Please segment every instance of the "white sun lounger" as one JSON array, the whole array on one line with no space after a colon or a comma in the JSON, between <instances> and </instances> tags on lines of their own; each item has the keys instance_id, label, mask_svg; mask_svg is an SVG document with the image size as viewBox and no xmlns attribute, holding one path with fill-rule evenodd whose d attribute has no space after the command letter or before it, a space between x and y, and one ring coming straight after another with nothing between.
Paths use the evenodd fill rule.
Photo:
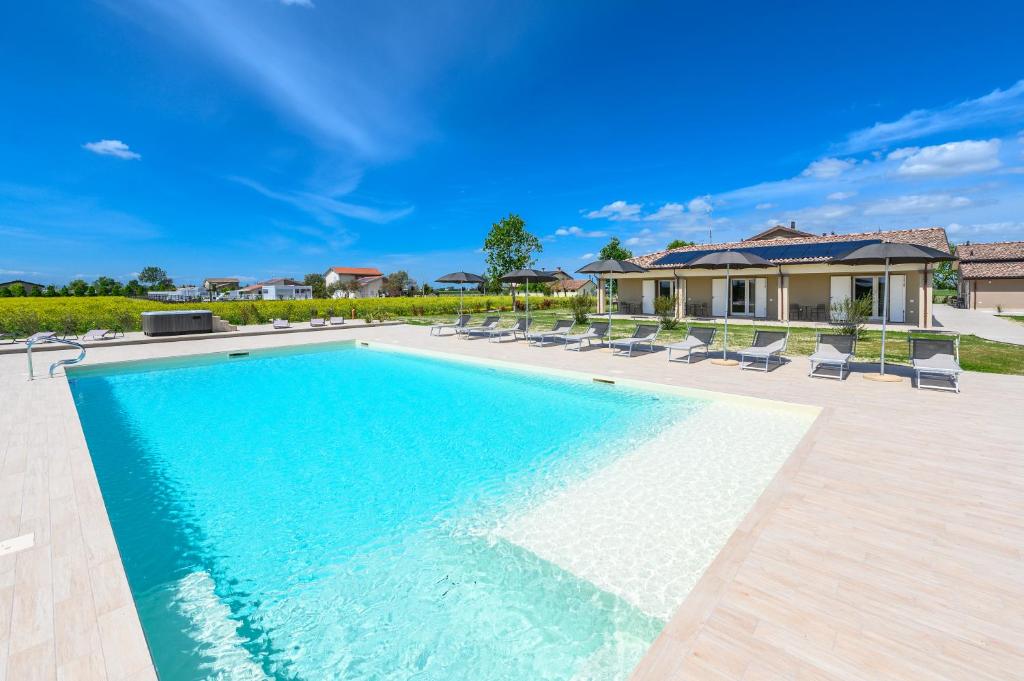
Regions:
<instances>
[{"instance_id":1,"label":"white sun lounger","mask_svg":"<svg viewBox=\"0 0 1024 681\"><path fill-rule=\"evenodd\" d=\"M740 351L740 369L752 368L761 370L755 363L764 360L764 370L766 373L769 369L769 363L773 358L780 366L784 361L782 354L787 347L789 331L773 331L755 330L753 345Z\"/></svg>"},{"instance_id":2,"label":"white sun lounger","mask_svg":"<svg viewBox=\"0 0 1024 681\"><path fill-rule=\"evenodd\" d=\"M50 331L41 331L33 334L24 340L26 343L31 342L44 342L56 338L56 332Z\"/></svg>"},{"instance_id":3,"label":"white sun lounger","mask_svg":"<svg viewBox=\"0 0 1024 681\"><path fill-rule=\"evenodd\" d=\"M594 341L603 342L608 336L609 330L609 326L608 322L592 322L583 334L569 334L564 337L564 349L569 350L573 344L576 351L580 351L584 342L590 347Z\"/></svg>"},{"instance_id":4,"label":"white sun lounger","mask_svg":"<svg viewBox=\"0 0 1024 681\"><path fill-rule=\"evenodd\" d=\"M273 329L286 329L291 328L288 319L273 319Z\"/></svg>"},{"instance_id":5,"label":"white sun lounger","mask_svg":"<svg viewBox=\"0 0 1024 681\"><path fill-rule=\"evenodd\" d=\"M533 320L528 320L524 317L518 319L513 327L493 329L488 334L488 340L491 342L500 342L502 338L512 336L513 340L518 340L521 335L525 340L529 325L531 325Z\"/></svg>"},{"instance_id":6,"label":"white sun lounger","mask_svg":"<svg viewBox=\"0 0 1024 681\"><path fill-rule=\"evenodd\" d=\"M328 321L330 325L334 326L337 325L341 325L345 324L345 318L338 316L331 316Z\"/></svg>"},{"instance_id":7,"label":"white sun lounger","mask_svg":"<svg viewBox=\"0 0 1024 681\"><path fill-rule=\"evenodd\" d=\"M480 335L485 336L498 327L500 320L500 316L487 316L481 324L466 326L456 329L456 333L468 339L471 335Z\"/></svg>"},{"instance_id":8,"label":"white sun lounger","mask_svg":"<svg viewBox=\"0 0 1024 681\"><path fill-rule=\"evenodd\" d=\"M442 323L436 324L430 327L429 335L434 335L438 336L443 335L440 331L447 329L451 329L456 336L460 328L465 328L472 316L468 314L461 314L455 323Z\"/></svg>"},{"instance_id":9,"label":"white sun lounger","mask_svg":"<svg viewBox=\"0 0 1024 681\"><path fill-rule=\"evenodd\" d=\"M649 346L649 352L654 352L654 343L661 329L660 324L650 324L638 323L632 336L628 338L618 339L611 341L610 345L614 350L613 354L618 355L631 356L633 349L638 346L645 345Z\"/></svg>"},{"instance_id":10,"label":"white sun lounger","mask_svg":"<svg viewBox=\"0 0 1024 681\"><path fill-rule=\"evenodd\" d=\"M710 346L714 341L717 331L716 327L688 327L684 340L666 346L668 353L668 361L691 363L693 353L699 350L706 356L710 353ZM673 351L686 353L685 358L673 360L672 355Z\"/></svg>"},{"instance_id":11,"label":"white sun lounger","mask_svg":"<svg viewBox=\"0 0 1024 681\"><path fill-rule=\"evenodd\" d=\"M114 335L111 330L103 329L92 329L87 331L82 338L83 341L95 341L112 339Z\"/></svg>"},{"instance_id":12,"label":"white sun lounger","mask_svg":"<svg viewBox=\"0 0 1024 681\"><path fill-rule=\"evenodd\" d=\"M319 327L325 327L327 324L326 319L322 318L311 318L309 323L310 327L316 328Z\"/></svg>"},{"instance_id":13,"label":"white sun lounger","mask_svg":"<svg viewBox=\"0 0 1024 681\"><path fill-rule=\"evenodd\" d=\"M917 389L925 387L938 390L945 390L959 393L959 376L962 370L959 364L959 356L958 352L959 338L916 338L912 337L908 339L910 346L910 356L913 369L916 375ZM950 381L951 387L944 387L940 385L922 386L922 376L928 376L946 379Z\"/></svg>"},{"instance_id":14,"label":"white sun lounger","mask_svg":"<svg viewBox=\"0 0 1024 681\"><path fill-rule=\"evenodd\" d=\"M553 342L563 340L568 335L575 323L573 319L556 320L550 330L527 334L527 338L530 344L539 347L543 347L548 341Z\"/></svg>"},{"instance_id":15,"label":"white sun lounger","mask_svg":"<svg viewBox=\"0 0 1024 681\"><path fill-rule=\"evenodd\" d=\"M848 334L831 334L823 333L817 335L816 348L813 354L809 357L810 367L808 376L813 377L835 378L843 381L844 371L849 374L849 363L855 353L856 345L856 336ZM839 376L817 372L820 367L837 367Z\"/></svg>"}]
</instances>

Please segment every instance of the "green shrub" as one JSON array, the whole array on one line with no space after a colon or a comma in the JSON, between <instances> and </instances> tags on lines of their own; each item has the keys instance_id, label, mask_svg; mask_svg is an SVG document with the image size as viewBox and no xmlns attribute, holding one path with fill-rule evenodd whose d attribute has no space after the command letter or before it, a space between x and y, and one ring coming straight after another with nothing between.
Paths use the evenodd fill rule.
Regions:
<instances>
[{"instance_id":1,"label":"green shrub","mask_svg":"<svg viewBox=\"0 0 1024 681\"><path fill-rule=\"evenodd\" d=\"M667 330L675 329L678 325L678 321L675 316L675 302L674 298L666 296L658 296L655 298L654 309L655 313L660 319L662 327Z\"/></svg>"},{"instance_id":2,"label":"green shrub","mask_svg":"<svg viewBox=\"0 0 1024 681\"><path fill-rule=\"evenodd\" d=\"M588 321L588 317L595 307L595 297L585 294L571 296L566 299L569 301L569 307L574 319L577 324L586 324Z\"/></svg>"},{"instance_id":3,"label":"green shrub","mask_svg":"<svg viewBox=\"0 0 1024 681\"><path fill-rule=\"evenodd\" d=\"M831 305L831 323L838 332L849 335L855 335L858 339L862 337L864 326L868 321L872 313L873 302L870 296L863 296L857 299L847 298L837 301Z\"/></svg>"}]
</instances>

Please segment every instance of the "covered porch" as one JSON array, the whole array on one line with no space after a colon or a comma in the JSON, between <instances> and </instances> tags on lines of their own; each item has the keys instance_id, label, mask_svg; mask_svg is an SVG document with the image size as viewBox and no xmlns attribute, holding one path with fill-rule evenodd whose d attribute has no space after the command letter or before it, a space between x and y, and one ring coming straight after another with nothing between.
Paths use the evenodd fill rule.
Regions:
<instances>
[{"instance_id":1,"label":"covered porch","mask_svg":"<svg viewBox=\"0 0 1024 681\"><path fill-rule=\"evenodd\" d=\"M729 318L786 322L829 323L832 305L844 299L869 297L872 302L871 323L881 323L883 303L886 295L884 271L878 266L825 265L818 263L736 270L732 271L728 284L723 270L655 269L642 274L624 275L618 278L618 312L627 315L654 315L657 297L668 297L673 300L676 317L724 317L728 311ZM889 311L888 322L923 328L931 328L932 267L924 264L893 265L890 271ZM606 314L605 286L598 288L598 311Z\"/></svg>"}]
</instances>

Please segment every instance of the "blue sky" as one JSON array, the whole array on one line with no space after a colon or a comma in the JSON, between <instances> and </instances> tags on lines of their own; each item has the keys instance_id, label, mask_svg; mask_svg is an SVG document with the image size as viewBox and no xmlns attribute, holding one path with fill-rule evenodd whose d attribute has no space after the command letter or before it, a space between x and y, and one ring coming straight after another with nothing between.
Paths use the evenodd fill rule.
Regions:
<instances>
[{"instance_id":1,"label":"blue sky","mask_svg":"<svg viewBox=\"0 0 1024 681\"><path fill-rule=\"evenodd\" d=\"M0 30L0 70L5 98L0 115L0 275L54 283L106 274L126 280L145 265L161 265L180 283L217 275L255 279L302 274L341 265L405 268L422 281L455 269L482 270L480 246L492 221L517 211L545 242L540 265L575 270L614 233L638 253L659 249L676 236L698 241L741 238L776 222L795 220L804 230L839 231L941 225L955 241L1024 239L1024 50L1019 49L1024 7L1020 2L828 3L390 2L344 3L327 0L127 0L66 2L8 4Z\"/></svg>"}]
</instances>

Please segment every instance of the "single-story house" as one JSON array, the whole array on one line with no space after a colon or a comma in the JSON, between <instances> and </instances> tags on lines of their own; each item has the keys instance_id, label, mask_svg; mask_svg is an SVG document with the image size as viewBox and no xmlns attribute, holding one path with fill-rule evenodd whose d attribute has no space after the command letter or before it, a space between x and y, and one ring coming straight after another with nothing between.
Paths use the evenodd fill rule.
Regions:
<instances>
[{"instance_id":1,"label":"single-story house","mask_svg":"<svg viewBox=\"0 0 1024 681\"><path fill-rule=\"evenodd\" d=\"M203 287L207 290L213 292L234 290L239 288L240 283L238 278L226 277L211 277L203 280Z\"/></svg>"},{"instance_id":2,"label":"single-story house","mask_svg":"<svg viewBox=\"0 0 1024 681\"><path fill-rule=\"evenodd\" d=\"M999 312L1024 312L1024 242L997 242L975 244L967 243L957 246L956 254L959 258L960 289L959 294L968 308Z\"/></svg>"},{"instance_id":3,"label":"single-story house","mask_svg":"<svg viewBox=\"0 0 1024 681\"><path fill-rule=\"evenodd\" d=\"M186 302L203 300L208 294L207 290L202 287L191 285L185 285L169 291L149 291L145 294L148 298L165 302Z\"/></svg>"},{"instance_id":4,"label":"single-story house","mask_svg":"<svg viewBox=\"0 0 1024 681\"><path fill-rule=\"evenodd\" d=\"M12 285L20 284L28 295L37 290L41 290L46 287L44 285L23 280L10 280L12 281L0 282L0 288L6 288Z\"/></svg>"},{"instance_id":5,"label":"single-story house","mask_svg":"<svg viewBox=\"0 0 1024 681\"><path fill-rule=\"evenodd\" d=\"M677 316L725 316L727 304L730 316L779 321L829 321L831 304L846 298L868 296L872 301L872 321L881 321L884 286L883 266L831 264L833 259L860 246L880 242L910 243L950 251L945 229L930 228L815 235L795 229L795 225L775 227L738 242L696 245L647 254L631 259L650 271L617 277L620 312L653 315L655 297L668 296L674 298ZM889 322L925 328L932 326L931 304L934 264L894 264L890 269ZM732 270L731 290L726 291L725 270L685 268L686 262L706 253L729 249L745 250L760 255L772 263L772 267ZM599 309L604 309L604 286L598 289Z\"/></svg>"},{"instance_id":6,"label":"single-story house","mask_svg":"<svg viewBox=\"0 0 1024 681\"><path fill-rule=\"evenodd\" d=\"M312 286L306 285L296 280L285 278L275 278L259 283L261 297L265 300L311 300L313 297Z\"/></svg>"},{"instance_id":7,"label":"single-story house","mask_svg":"<svg viewBox=\"0 0 1024 681\"><path fill-rule=\"evenodd\" d=\"M343 284L353 285L355 290L338 290L333 294L333 298L371 298L380 296L383 285L384 276L377 268L369 267L332 267L324 273L325 285L329 288L336 285Z\"/></svg>"},{"instance_id":8,"label":"single-story house","mask_svg":"<svg viewBox=\"0 0 1024 681\"><path fill-rule=\"evenodd\" d=\"M552 295L558 297L563 297L583 295L594 295L598 288L592 279L571 279L561 279L550 284L549 287Z\"/></svg>"}]
</instances>

